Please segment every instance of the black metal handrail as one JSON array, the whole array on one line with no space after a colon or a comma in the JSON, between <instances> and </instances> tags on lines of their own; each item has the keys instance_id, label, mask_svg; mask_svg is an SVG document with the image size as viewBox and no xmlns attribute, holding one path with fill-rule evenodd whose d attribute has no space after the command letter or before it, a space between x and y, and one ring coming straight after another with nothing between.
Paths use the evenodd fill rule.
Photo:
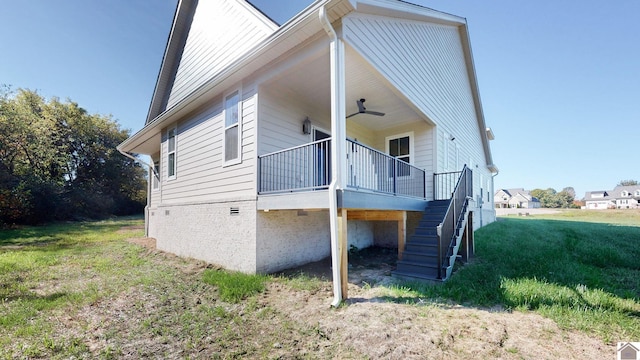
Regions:
<instances>
[{"instance_id":1,"label":"black metal handrail","mask_svg":"<svg viewBox=\"0 0 640 360\"><path fill-rule=\"evenodd\" d=\"M454 171L454 172L434 173L433 176L433 196L434 200L449 200L459 180L462 171Z\"/></svg>"},{"instance_id":2,"label":"black metal handrail","mask_svg":"<svg viewBox=\"0 0 640 360\"><path fill-rule=\"evenodd\" d=\"M390 194L414 197L425 198L425 180L426 172L406 162L360 143L351 139L347 139L347 186L352 188L361 189Z\"/></svg>"},{"instance_id":3,"label":"black metal handrail","mask_svg":"<svg viewBox=\"0 0 640 360\"><path fill-rule=\"evenodd\" d=\"M446 275L444 272L446 267L450 265L449 260L453 255L452 251L454 246L454 242L459 234L457 232L460 228L460 224L464 217L468 204L468 200L473 197L473 186L472 171L465 165L461 172L456 172L459 176L451 195L449 204L443 220L439 227L438 236L438 277L443 280ZM454 173L445 173L449 175Z\"/></svg>"},{"instance_id":4,"label":"black metal handrail","mask_svg":"<svg viewBox=\"0 0 640 360\"><path fill-rule=\"evenodd\" d=\"M327 189L331 180L330 167L330 144L331 138L328 138L259 156L258 161L258 193L263 194L288 192L321 189Z\"/></svg>"},{"instance_id":5,"label":"black metal handrail","mask_svg":"<svg viewBox=\"0 0 640 360\"><path fill-rule=\"evenodd\" d=\"M331 147L329 138L259 156L258 161L258 194L267 194L324 189L328 188L331 178ZM426 172L410 164L353 140L348 139L346 143L347 177L347 187L375 192L411 197L426 198L425 186Z\"/></svg>"}]
</instances>

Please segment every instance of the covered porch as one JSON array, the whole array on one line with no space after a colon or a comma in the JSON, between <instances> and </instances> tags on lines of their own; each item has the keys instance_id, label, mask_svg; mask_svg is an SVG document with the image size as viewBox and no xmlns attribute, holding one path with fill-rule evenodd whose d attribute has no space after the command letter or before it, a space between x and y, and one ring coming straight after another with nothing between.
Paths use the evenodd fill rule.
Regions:
<instances>
[{"instance_id":1,"label":"covered porch","mask_svg":"<svg viewBox=\"0 0 640 360\"><path fill-rule=\"evenodd\" d=\"M354 49L348 46L344 49L341 68L344 73L340 94L332 94L330 52L326 40L321 38L294 54L289 61L281 63L259 86L256 188L259 209L329 209L327 192L334 175L339 179L340 201L345 201L344 206L360 208L419 210L433 197L433 173L436 167L436 126ZM359 99L366 99L364 105L369 113L360 113ZM337 116L331 112L338 108L342 114ZM341 104L334 104L337 98Z\"/></svg>"},{"instance_id":2,"label":"covered porch","mask_svg":"<svg viewBox=\"0 0 640 360\"><path fill-rule=\"evenodd\" d=\"M334 285L334 306L347 296L348 221L389 221L397 223L398 256L402 256L407 234L407 212L422 212L433 197L433 173L437 166L436 144L438 140L435 123L418 107L410 94L403 91L353 43L347 43L338 35L326 16L325 9L320 9L320 20L326 32L289 55L287 59L274 64L269 73L259 80L257 118L256 190L259 215L268 225L275 224L279 213L301 216L306 211L320 210L326 213L328 222L322 231L329 235ZM284 210L272 215L270 210ZM302 225L304 220L290 220Z\"/></svg>"},{"instance_id":3,"label":"covered porch","mask_svg":"<svg viewBox=\"0 0 640 360\"><path fill-rule=\"evenodd\" d=\"M364 209L409 210L422 211L426 205L427 193L427 176L426 171L401 160L348 138L346 144L347 181L345 189L338 194L338 207ZM329 207L327 192L331 181L331 138L325 139L258 156L258 210L301 209L325 209Z\"/></svg>"}]
</instances>

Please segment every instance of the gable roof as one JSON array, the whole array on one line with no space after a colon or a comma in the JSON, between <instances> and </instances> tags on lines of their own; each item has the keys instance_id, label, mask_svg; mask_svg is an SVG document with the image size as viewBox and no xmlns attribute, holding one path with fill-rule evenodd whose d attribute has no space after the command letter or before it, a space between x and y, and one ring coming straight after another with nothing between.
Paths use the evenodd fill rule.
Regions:
<instances>
[{"instance_id":1,"label":"gable roof","mask_svg":"<svg viewBox=\"0 0 640 360\"><path fill-rule=\"evenodd\" d=\"M220 23L227 14L219 14L206 8L214 3L209 1L187 0L179 0L164 54L163 59L147 116L146 123L151 122L154 118L173 104L190 94L183 94L172 95L176 79L180 75L183 52L189 50L190 36L196 38L191 41L197 43L192 46L201 46L202 42L198 42L197 35L212 38L216 40L221 39L220 32L210 24ZM228 7L236 6L235 12L253 25L254 31L260 30L266 34L275 32L279 28L277 24L249 2L242 0L231 0L224 3ZM197 83L191 85L195 87L199 86L199 82L206 81L207 76L200 76L190 81ZM199 13L201 18L206 15L206 19L195 18L198 6L205 7ZM212 52L218 52L221 44L213 44ZM212 66L212 60L202 62L208 66ZM194 28L194 23L204 28L200 29ZM209 72L214 73L218 70L214 67ZM229 26L228 22L224 24L219 26ZM250 44L244 44L244 46L250 46Z\"/></svg>"},{"instance_id":2,"label":"gable roof","mask_svg":"<svg viewBox=\"0 0 640 360\"><path fill-rule=\"evenodd\" d=\"M526 190L523 188L516 188L512 189L500 189L493 195L497 197L499 193L502 192L508 196L509 198L518 197L523 198L529 201L534 202L539 202L539 199L535 197L530 194L530 191Z\"/></svg>"},{"instance_id":3,"label":"gable roof","mask_svg":"<svg viewBox=\"0 0 640 360\"><path fill-rule=\"evenodd\" d=\"M619 185L609 192L610 197L615 198L623 198L636 197L635 195L636 191L640 191L640 185L629 185L625 186ZM626 191L631 195L627 196L622 196L622 191Z\"/></svg>"},{"instance_id":4,"label":"gable roof","mask_svg":"<svg viewBox=\"0 0 640 360\"><path fill-rule=\"evenodd\" d=\"M175 119L205 104L207 100L283 55L319 33L325 34L318 16L319 10L324 7L332 23L352 12L421 21L454 26L459 29L463 54L467 68L480 139L482 144L487 165L490 171L497 173L499 169L494 165L485 129L486 125L481 104L466 22L464 18L436 11L432 9L396 0L317 0L272 33L218 72L202 82L202 84L171 106L165 109L167 93L174 77L180 53L184 47L185 38L193 16L193 5L196 0L181 0L178 6L171 33L145 125L142 129L118 146L119 151L149 154L156 153L160 142L160 131ZM255 11L266 20L271 21L260 12Z\"/></svg>"},{"instance_id":5,"label":"gable roof","mask_svg":"<svg viewBox=\"0 0 640 360\"><path fill-rule=\"evenodd\" d=\"M606 190L594 191L586 192L583 200L588 201L599 201L606 200L613 201L622 198L622 199L633 198L640 199L640 197L636 195L636 191L640 191L640 185L630 185L626 186L618 185L614 189L610 190ZM631 196L622 196L622 191L627 191Z\"/></svg>"}]
</instances>

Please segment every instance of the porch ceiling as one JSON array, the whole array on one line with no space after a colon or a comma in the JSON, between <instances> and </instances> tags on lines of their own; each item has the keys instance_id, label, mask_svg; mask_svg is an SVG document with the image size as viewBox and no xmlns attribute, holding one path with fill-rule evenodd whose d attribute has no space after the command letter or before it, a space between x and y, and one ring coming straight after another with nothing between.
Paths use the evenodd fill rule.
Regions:
<instances>
[{"instance_id":1,"label":"porch ceiling","mask_svg":"<svg viewBox=\"0 0 640 360\"><path fill-rule=\"evenodd\" d=\"M369 110L383 112L387 115L381 117L367 114L359 114L348 119L346 123L353 122L375 131L380 131L390 128L414 122L422 117L384 81L383 77L369 64L353 50L347 46L346 57L346 115L352 114L358 111L357 100L362 98L366 99L365 107ZM308 59L284 70L265 85L295 96L295 100L304 104L323 116L330 117L330 65L328 48Z\"/></svg>"}]
</instances>

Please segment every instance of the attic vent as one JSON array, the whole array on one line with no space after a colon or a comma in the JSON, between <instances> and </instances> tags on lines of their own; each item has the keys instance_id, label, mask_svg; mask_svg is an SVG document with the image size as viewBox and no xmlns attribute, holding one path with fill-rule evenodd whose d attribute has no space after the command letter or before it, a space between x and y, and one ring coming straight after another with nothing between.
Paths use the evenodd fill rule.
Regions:
<instances>
[{"instance_id":1,"label":"attic vent","mask_svg":"<svg viewBox=\"0 0 640 360\"><path fill-rule=\"evenodd\" d=\"M240 211L239 207L231 207L230 210L230 215L235 216L239 215Z\"/></svg>"}]
</instances>

